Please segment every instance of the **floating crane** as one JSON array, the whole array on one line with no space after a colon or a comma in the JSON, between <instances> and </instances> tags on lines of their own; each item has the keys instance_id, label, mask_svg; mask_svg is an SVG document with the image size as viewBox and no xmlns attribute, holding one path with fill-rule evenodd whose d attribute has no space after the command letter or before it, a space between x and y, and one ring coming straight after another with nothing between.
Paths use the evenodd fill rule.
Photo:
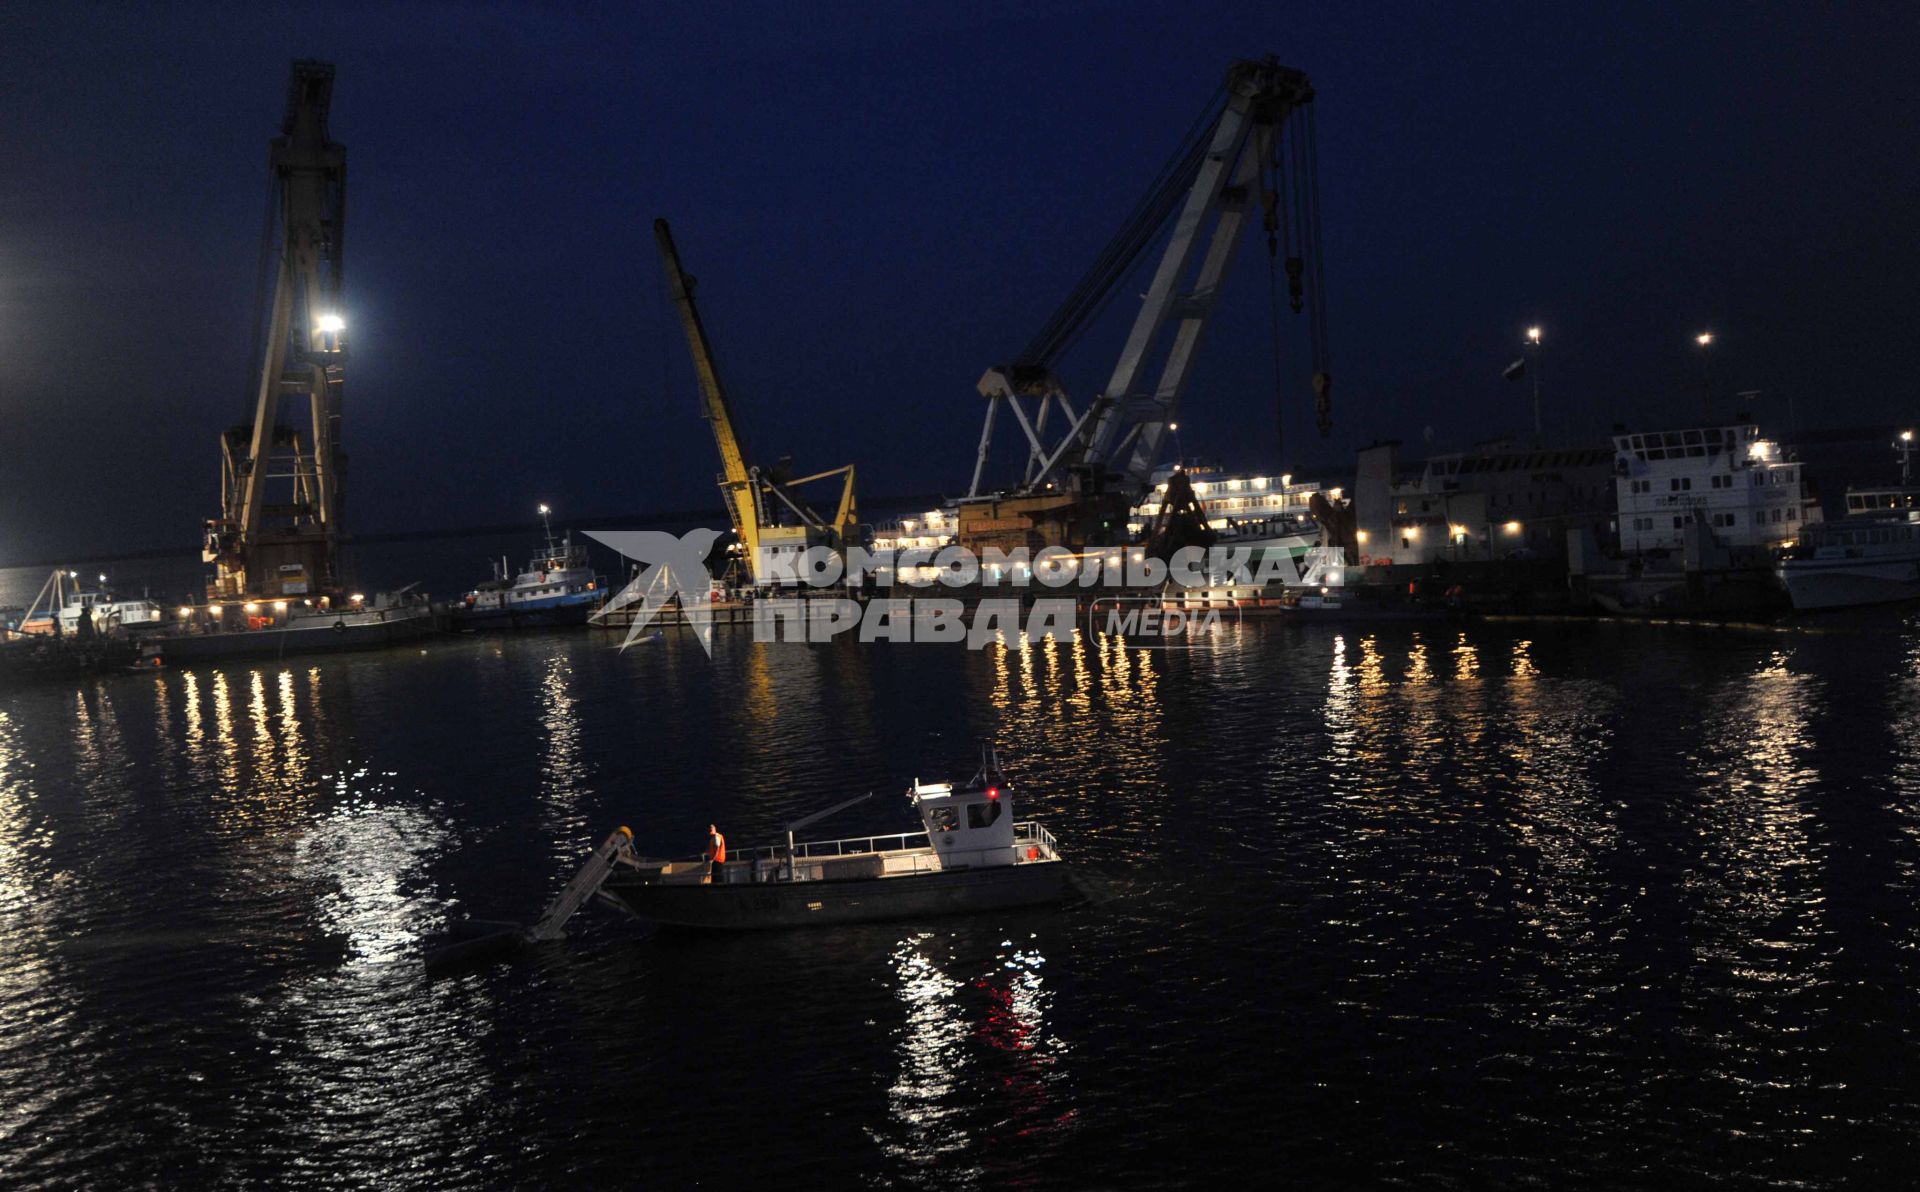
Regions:
<instances>
[{"instance_id":1,"label":"floating crane","mask_svg":"<svg viewBox=\"0 0 1920 1192\"><path fill-rule=\"evenodd\" d=\"M1255 204L1264 212L1277 315L1277 267L1284 261L1292 310L1310 312L1313 382L1321 434L1330 430L1330 383L1325 342L1311 84L1306 75L1270 59L1236 61L1181 147L1066 301L1013 363L989 368L977 387L988 403L969 495L959 507L958 539L970 549L1109 546L1125 539L1129 509L1145 494L1167 430L1175 423L1197 350ZM1107 304L1169 220L1173 227L1106 389L1077 411L1052 366ZM1017 422L1028 448L1020 485L998 494L982 491L997 416L1004 406ZM1161 363L1157 383L1149 375L1155 360Z\"/></svg>"},{"instance_id":2,"label":"floating crane","mask_svg":"<svg viewBox=\"0 0 1920 1192\"><path fill-rule=\"evenodd\" d=\"M215 566L206 588L209 600L327 594L339 588L338 554L346 456L340 449L341 404L347 342L342 303L345 198L344 148L329 137L328 116L335 71L331 64L304 59L293 63L281 135L271 142L269 208L263 240L256 324L258 376L249 399L251 421L232 427L222 435L222 515L207 522L202 560ZM280 414L297 408L298 424L282 425ZM275 274L270 294L265 283L270 270Z\"/></svg>"},{"instance_id":3,"label":"floating crane","mask_svg":"<svg viewBox=\"0 0 1920 1192\"><path fill-rule=\"evenodd\" d=\"M701 396L702 413L712 428L723 466L718 480L743 556L747 580L755 585L772 583L782 572L781 559L820 545L839 551L858 542L858 523L854 466L848 465L800 478L789 478L790 467L784 458L770 470L754 465L744 444L733 406L718 373L709 340L694 300L696 280L683 270L667 221L658 218L653 225L669 288L689 344ZM800 487L842 476L843 480L837 506L831 521L818 514L797 491Z\"/></svg>"}]
</instances>

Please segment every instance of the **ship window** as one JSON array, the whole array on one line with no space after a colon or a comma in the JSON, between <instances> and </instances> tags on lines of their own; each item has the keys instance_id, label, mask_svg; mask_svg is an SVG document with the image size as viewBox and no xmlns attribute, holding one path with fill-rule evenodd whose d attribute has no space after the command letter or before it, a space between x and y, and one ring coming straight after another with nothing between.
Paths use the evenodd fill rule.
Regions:
<instances>
[{"instance_id":1,"label":"ship window","mask_svg":"<svg viewBox=\"0 0 1920 1192\"><path fill-rule=\"evenodd\" d=\"M968 828L973 829L984 829L996 822L1002 813L1002 803L996 799L983 803L972 803L968 805Z\"/></svg>"},{"instance_id":2,"label":"ship window","mask_svg":"<svg viewBox=\"0 0 1920 1192\"><path fill-rule=\"evenodd\" d=\"M958 816L956 808L949 806L932 809L928 817L929 830L936 832L952 832L958 828Z\"/></svg>"}]
</instances>

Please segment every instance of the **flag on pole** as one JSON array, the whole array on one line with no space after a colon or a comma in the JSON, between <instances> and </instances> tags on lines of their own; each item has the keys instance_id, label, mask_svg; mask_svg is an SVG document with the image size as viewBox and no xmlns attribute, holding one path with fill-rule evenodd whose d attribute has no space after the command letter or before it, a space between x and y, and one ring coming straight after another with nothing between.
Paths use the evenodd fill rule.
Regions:
<instances>
[{"instance_id":1,"label":"flag on pole","mask_svg":"<svg viewBox=\"0 0 1920 1192\"><path fill-rule=\"evenodd\" d=\"M1515 360L1504 369L1502 375L1506 380L1513 381L1523 376L1526 370L1526 361L1524 357Z\"/></svg>"}]
</instances>

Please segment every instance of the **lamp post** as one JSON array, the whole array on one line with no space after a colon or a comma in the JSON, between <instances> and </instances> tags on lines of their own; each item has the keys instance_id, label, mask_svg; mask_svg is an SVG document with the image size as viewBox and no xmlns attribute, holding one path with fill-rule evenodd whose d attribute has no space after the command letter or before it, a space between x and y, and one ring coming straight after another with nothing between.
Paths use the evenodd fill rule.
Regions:
<instances>
[{"instance_id":1,"label":"lamp post","mask_svg":"<svg viewBox=\"0 0 1920 1192\"><path fill-rule=\"evenodd\" d=\"M1901 432L1895 445L1901 459L1901 487L1908 487L1912 485L1912 465L1911 460L1915 437L1915 430L1909 429Z\"/></svg>"},{"instance_id":2,"label":"lamp post","mask_svg":"<svg viewBox=\"0 0 1920 1192\"><path fill-rule=\"evenodd\" d=\"M1535 325L1528 328L1526 334L1526 347L1529 358L1529 370L1532 375L1532 391L1535 437L1536 446L1544 446L1540 397L1541 388L1539 359L1542 340L1542 327Z\"/></svg>"},{"instance_id":3,"label":"lamp post","mask_svg":"<svg viewBox=\"0 0 1920 1192\"><path fill-rule=\"evenodd\" d=\"M1712 407L1714 386L1711 347L1715 337L1710 331L1704 331L1695 336L1695 341L1701 349L1704 388L1703 393L1703 413L1706 426L1713 423Z\"/></svg>"}]
</instances>

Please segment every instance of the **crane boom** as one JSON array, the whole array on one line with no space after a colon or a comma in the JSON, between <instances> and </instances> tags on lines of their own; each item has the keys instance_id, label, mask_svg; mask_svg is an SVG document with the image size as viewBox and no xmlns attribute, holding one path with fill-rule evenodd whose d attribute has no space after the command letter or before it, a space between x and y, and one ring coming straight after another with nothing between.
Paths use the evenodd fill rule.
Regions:
<instances>
[{"instance_id":1,"label":"crane boom","mask_svg":"<svg viewBox=\"0 0 1920 1192\"><path fill-rule=\"evenodd\" d=\"M281 134L270 145L272 200L265 235L268 259L278 258L277 276L265 308L255 316L267 329L251 404L252 422L232 428L223 435L222 516L208 523L203 560L216 566L208 585L209 598L298 595L331 591L337 586L345 455L340 449L343 377L348 345L342 306L345 207L344 148L330 138L327 124L335 71L330 63L304 60L292 64ZM279 422L284 402L305 402L306 419L294 427Z\"/></svg>"},{"instance_id":2,"label":"crane boom","mask_svg":"<svg viewBox=\"0 0 1920 1192\"><path fill-rule=\"evenodd\" d=\"M667 221L663 218L654 220L654 230L669 290L688 342L700 391L702 414L712 429L723 467L719 479L729 516L749 560L758 559L764 511L753 470L749 465L730 403L715 363L711 345L694 300L695 280L684 271Z\"/></svg>"},{"instance_id":3,"label":"crane boom","mask_svg":"<svg viewBox=\"0 0 1920 1192\"><path fill-rule=\"evenodd\" d=\"M1199 347L1255 205L1265 208L1270 251L1277 256L1282 222L1288 225L1287 269L1298 311L1303 286L1313 294L1314 385L1325 433L1328 387L1318 285L1317 206L1311 163L1313 87L1305 74L1268 59L1233 62L1218 98L1196 125L1198 132L1162 169L1154 185L1059 310L1016 362L988 369L977 387L988 403L967 504L961 506L960 539L1069 546L1099 545L1120 532L1129 506L1146 490L1168 427L1175 421ZM1145 250L1170 222L1172 227L1105 389L1076 411L1053 368L1054 360L1105 305ZM999 407L1007 406L1025 439L1026 461L1020 486L999 495L981 491ZM1282 178L1281 140L1290 123L1296 160L1293 177Z\"/></svg>"},{"instance_id":4,"label":"crane boom","mask_svg":"<svg viewBox=\"0 0 1920 1192\"><path fill-rule=\"evenodd\" d=\"M1260 200L1261 172L1272 159L1282 123L1294 108L1312 100L1312 87L1303 73L1268 62L1239 62L1229 74L1227 99L1204 158L1106 388L1103 407L1080 443L1080 461L1110 466L1128 485L1145 489L1167 424L1175 420L1196 351L1233 260L1250 209ZM1175 327L1158 383L1148 392L1138 388L1148 351L1171 321ZM1183 286L1210 216L1215 220L1197 276Z\"/></svg>"},{"instance_id":5,"label":"crane boom","mask_svg":"<svg viewBox=\"0 0 1920 1192\"><path fill-rule=\"evenodd\" d=\"M843 550L859 533L854 466L848 465L797 479L786 478L785 460L771 472L752 463L738 428L734 408L721 381L708 336L694 300L696 280L684 271L666 219L655 219L654 230L669 290L688 342L700 390L702 415L710 424L723 465L719 480L731 522L741 544L749 578L756 583L770 582L774 559L820 545ZM837 477L843 480L832 521L821 517L796 490L801 486ZM798 524L780 524L787 517Z\"/></svg>"}]
</instances>

